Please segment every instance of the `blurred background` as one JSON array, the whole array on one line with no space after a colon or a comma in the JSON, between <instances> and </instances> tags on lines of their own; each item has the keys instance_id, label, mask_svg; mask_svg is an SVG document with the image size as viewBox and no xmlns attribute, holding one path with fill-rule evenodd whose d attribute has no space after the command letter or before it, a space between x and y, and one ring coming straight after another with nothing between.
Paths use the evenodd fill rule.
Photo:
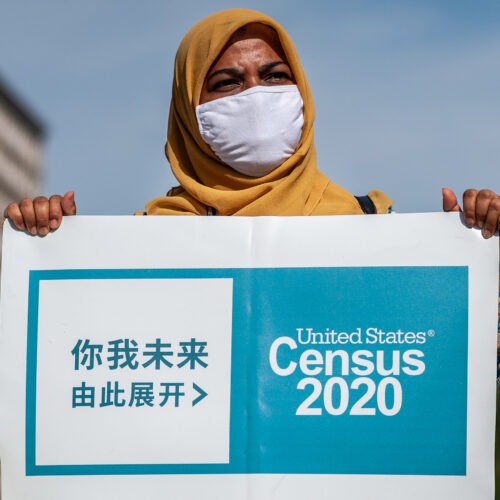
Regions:
<instances>
[{"instance_id":1,"label":"blurred background","mask_svg":"<svg viewBox=\"0 0 500 500\"><path fill-rule=\"evenodd\" d=\"M355 194L364 194L374 188L382 189L395 200L394 208L400 212L440 211L442 186L448 186L460 192L469 187L500 189L500 5L498 1L405 0L371 1L225 0L101 1L69 2L61 0L1 0L0 15L0 203L37 193L49 194L75 190L80 214L129 214L142 209L148 199L161 195L176 184L163 153L174 57L179 41L192 24L214 11L237 6L258 9L277 19L293 37L312 86L317 112L315 132L320 167L330 178Z\"/></svg>"}]
</instances>

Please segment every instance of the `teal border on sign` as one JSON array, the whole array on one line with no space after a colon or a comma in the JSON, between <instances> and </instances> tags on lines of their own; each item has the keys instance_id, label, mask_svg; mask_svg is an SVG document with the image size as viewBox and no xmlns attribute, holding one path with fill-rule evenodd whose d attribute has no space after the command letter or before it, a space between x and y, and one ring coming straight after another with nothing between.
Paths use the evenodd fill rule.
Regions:
<instances>
[{"instance_id":1,"label":"teal border on sign","mask_svg":"<svg viewBox=\"0 0 500 500\"><path fill-rule=\"evenodd\" d=\"M80 475L183 474L228 474L239 473L466 475L467 407L468 290L468 267L434 266L429 267L216 269L134 269L34 270L29 273L26 409L26 475L31 476ZM230 460L228 464L134 464L40 465L36 463L36 405L39 287L43 280L190 279L233 279L233 318L230 423ZM364 417L297 417L293 411L298 405L296 384L299 379L278 377L270 370L267 358L271 342L279 335L288 335L295 324L319 329L332 326L331 315L347 329L370 325L370 320L383 325L392 313L403 325L413 320L430 324L442 333L429 356L429 377L407 377L404 382L416 403L397 417L378 416L369 420ZM275 413L260 416L262 407L276 409ZM434 414L429 414L429 401L436 406ZM380 442L380 435L389 437L388 443Z\"/></svg>"},{"instance_id":2,"label":"teal border on sign","mask_svg":"<svg viewBox=\"0 0 500 500\"><path fill-rule=\"evenodd\" d=\"M37 465L36 460L36 385L37 363L39 286L41 280L66 280L169 279L198 279L203 278L216 279L233 278L233 286L243 281L248 270L202 269L174 270L168 269L86 269L84 270L32 270L29 274L28 331L27 354L26 424L26 476L76 475L119 475L142 474L161 474L228 473L227 464L115 464L63 465ZM238 409L244 406L243 396L231 393L231 419L230 442L243 450L244 444L243 439L244 433L233 432L233 417L244 423L244 417ZM238 319L233 317L233 332L245 327L242 323L245 319L244 315ZM244 459L232 455L231 463L244 468ZM236 305L233 299L233 310L241 310L242 304Z\"/></svg>"}]
</instances>

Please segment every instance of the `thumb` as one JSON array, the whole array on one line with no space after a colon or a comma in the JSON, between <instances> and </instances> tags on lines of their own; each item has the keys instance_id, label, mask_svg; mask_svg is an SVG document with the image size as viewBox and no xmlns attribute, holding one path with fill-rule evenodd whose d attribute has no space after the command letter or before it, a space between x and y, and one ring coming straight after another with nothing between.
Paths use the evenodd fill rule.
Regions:
<instances>
[{"instance_id":1,"label":"thumb","mask_svg":"<svg viewBox=\"0 0 500 500\"><path fill-rule=\"evenodd\" d=\"M443 211L447 212L456 211L461 211L457 198L455 194L452 189L446 188L442 188L442 198L443 202L442 203Z\"/></svg>"},{"instance_id":2,"label":"thumb","mask_svg":"<svg viewBox=\"0 0 500 500\"><path fill-rule=\"evenodd\" d=\"M76 206L74 198L74 191L70 191L65 194L61 200L61 206L63 211L63 215L75 215L76 213Z\"/></svg>"}]
</instances>

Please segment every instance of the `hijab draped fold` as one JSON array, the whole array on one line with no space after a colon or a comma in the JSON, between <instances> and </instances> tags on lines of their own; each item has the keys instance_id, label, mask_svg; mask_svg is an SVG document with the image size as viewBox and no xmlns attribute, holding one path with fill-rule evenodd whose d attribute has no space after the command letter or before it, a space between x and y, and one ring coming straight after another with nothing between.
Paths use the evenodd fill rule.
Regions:
<instances>
[{"instance_id":1,"label":"hijab draped fold","mask_svg":"<svg viewBox=\"0 0 500 500\"><path fill-rule=\"evenodd\" d=\"M192 27L181 42L176 57L166 146L165 150L173 172L180 184L167 195L153 199L146 204L146 213L150 215L206 215L208 210L215 209L217 215L241 215L247 216L270 215L326 215L363 213L354 196L328 179L317 167L313 133L314 105L310 89L294 45L286 31L276 21L261 13L246 9L230 9L208 16ZM303 100L304 124L300 141L294 154L272 172L263 177L255 178L240 174L224 164L211 150L200 135L195 113L206 75L236 30L250 23L261 23L269 26L277 32L283 50ZM379 191L369 192L379 212L385 213L393 202Z\"/></svg>"}]
</instances>

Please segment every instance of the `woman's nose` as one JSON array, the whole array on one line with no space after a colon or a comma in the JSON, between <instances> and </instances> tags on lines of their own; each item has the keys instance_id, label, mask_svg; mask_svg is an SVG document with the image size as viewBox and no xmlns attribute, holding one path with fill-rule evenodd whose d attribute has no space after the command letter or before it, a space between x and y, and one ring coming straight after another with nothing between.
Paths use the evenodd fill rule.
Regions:
<instances>
[{"instance_id":1,"label":"woman's nose","mask_svg":"<svg viewBox=\"0 0 500 500\"><path fill-rule=\"evenodd\" d=\"M262 81L259 75L248 75L245 77L244 84L244 90L260 85L262 85Z\"/></svg>"}]
</instances>

